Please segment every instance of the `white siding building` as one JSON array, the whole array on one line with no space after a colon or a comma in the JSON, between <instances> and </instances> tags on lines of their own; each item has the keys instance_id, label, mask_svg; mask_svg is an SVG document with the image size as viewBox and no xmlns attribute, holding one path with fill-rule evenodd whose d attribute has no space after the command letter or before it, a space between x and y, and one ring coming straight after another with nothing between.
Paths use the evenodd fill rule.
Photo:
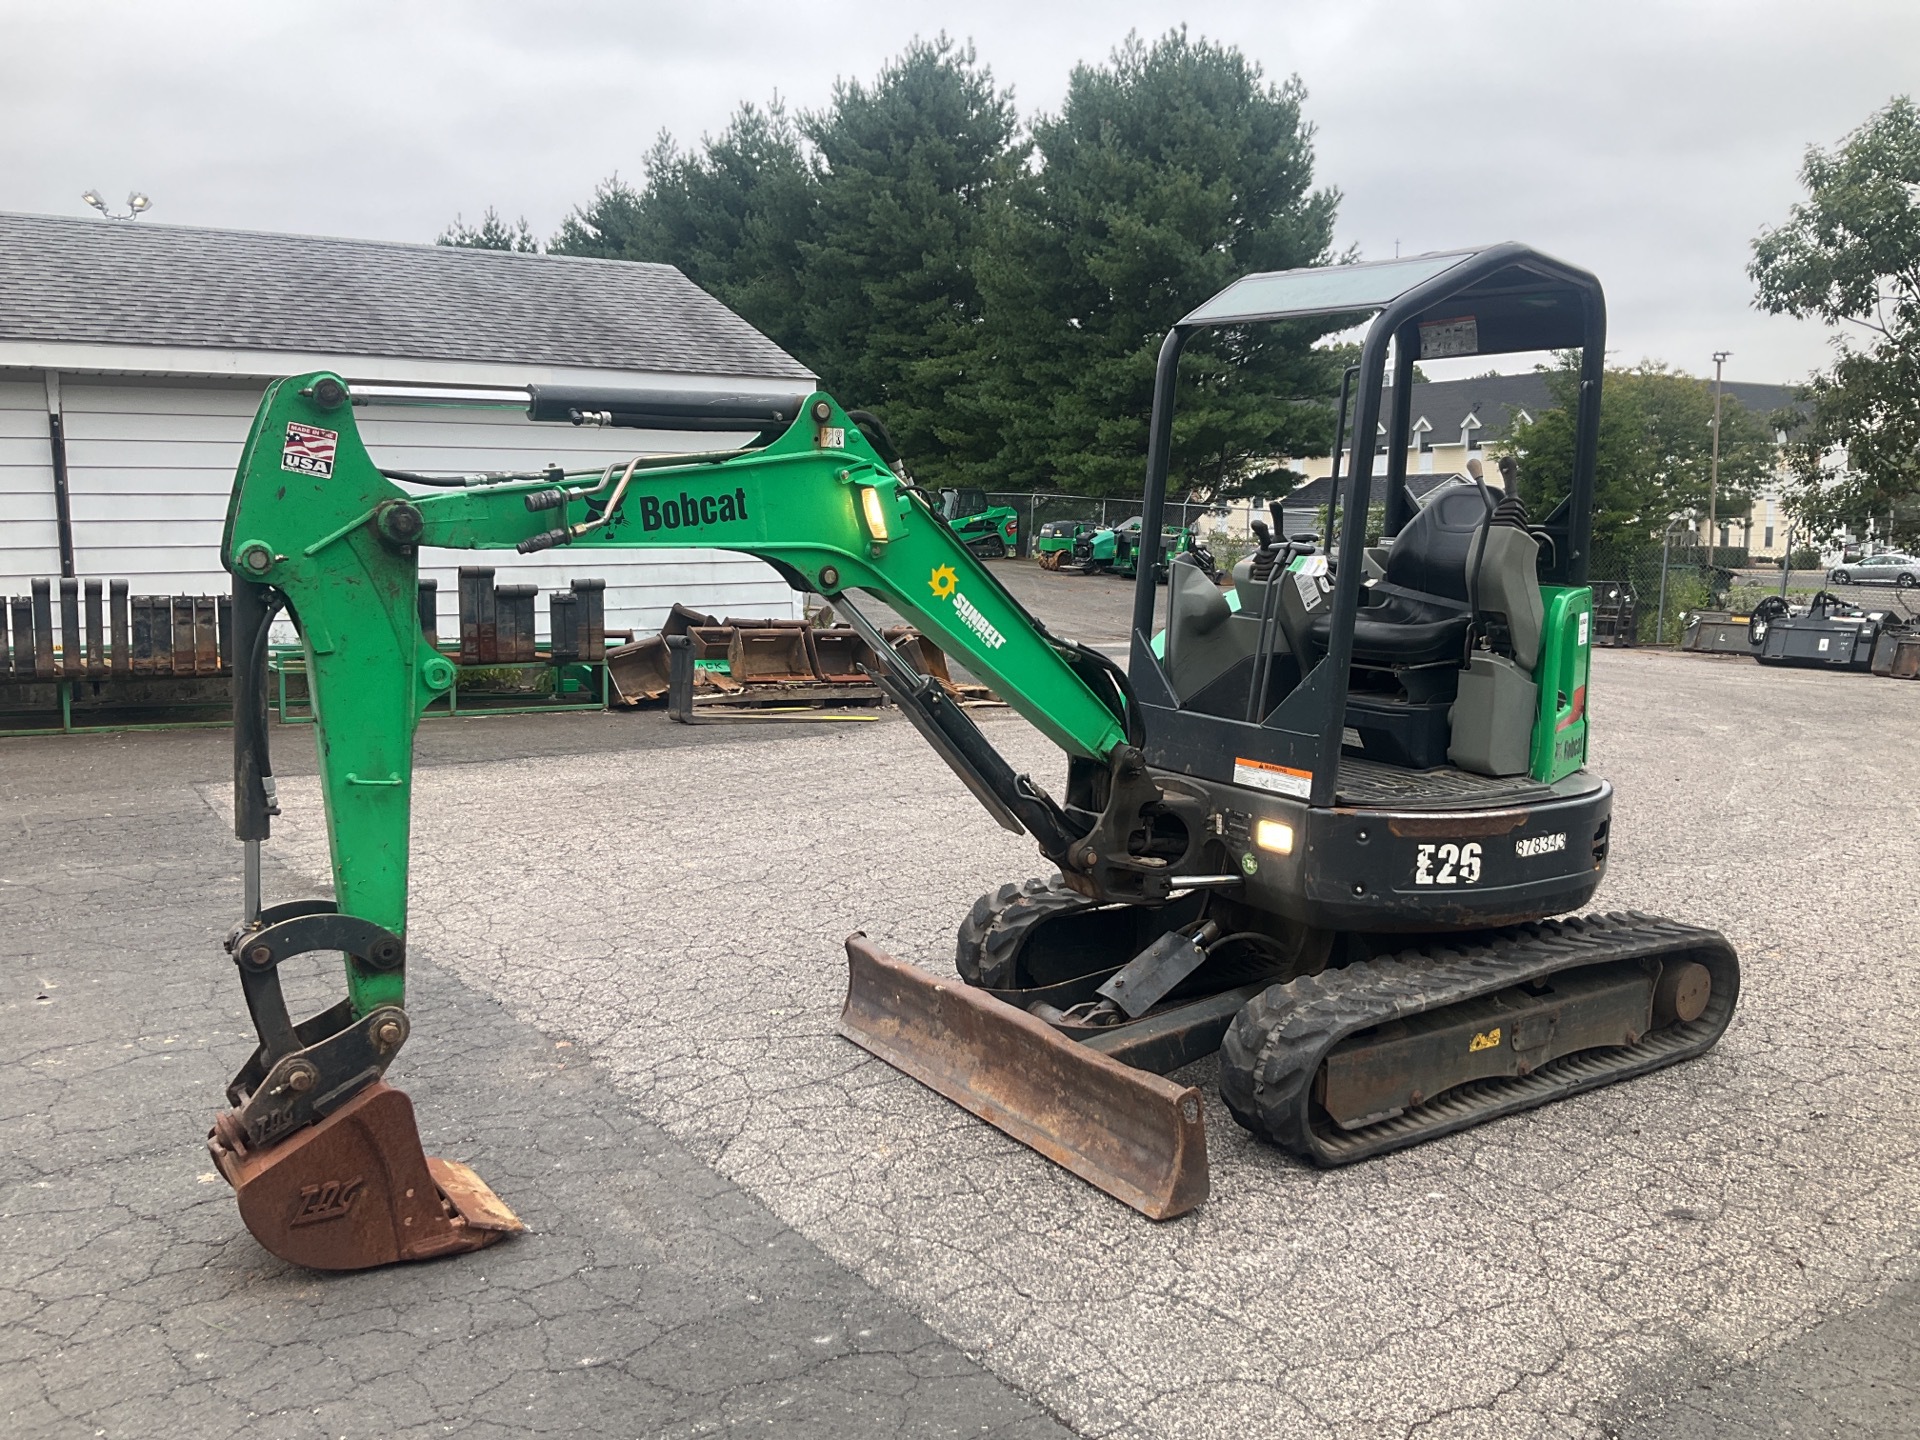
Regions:
<instances>
[{"instance_id":1,"label":"white siding building","mask_svg":"<svg viewBox=\"0 0 1920 1440\"><path fill-rule=\"evenodd\" d=\"M217 550L240 448L267 380L328 368L352 382L407 382L475 388L556 384L788 394L811 387L808 370L670 266L0 213L0 595L26 593L33 578L128 579L132 593L219 593L229 587ZM453 625L454 572L461 563L496 565L501 580L561 587L573 576L604 577L609 627L653 628L675 600L731 615L798 615L798 599L768 567L748 557L706 550L656 551L632 557L559 551L538 555L428 551L422 574L440 579L443 633ZM511 408L365 407L355 413L370 451L382 466L413 471L528 470L553 461L584 469L637 453L710 449L730 436L534 424Z\"/></svg>"}]
</instances>

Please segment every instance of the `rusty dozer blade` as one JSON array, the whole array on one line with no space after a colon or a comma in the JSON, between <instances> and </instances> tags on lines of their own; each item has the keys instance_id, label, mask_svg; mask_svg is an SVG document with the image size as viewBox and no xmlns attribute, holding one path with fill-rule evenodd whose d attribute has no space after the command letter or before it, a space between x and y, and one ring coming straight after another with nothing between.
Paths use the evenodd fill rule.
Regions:
<instances>
[{"instance_id":1,"label":"rusty dozer blade","mask_svg":"<svg viewBox=\"0 0 1920 1440\"><path fill-rule=\"evenodd\" d=\"M470 1168L424 1155L409 1097L382 1081L372 1084L323 1119L264 1150L250 1150L226 1111L217 1121L207 1144L216 1165L235 1190L243 1221L261 1246L280 1259L315 1270L356 1270L465 1252L489 1245L526 1227Z\"/></svg>"},{"instance_id":2,"label":"rusty dozer blade","mask_svg":"<svg viewBox=\"0 0 1920 1440\"><path fill-rule=\"evenodd\" d=\"M838 1033L1153 1220L1186 1214L1205 1200L1209 1187L1203 1108L1198 1090L1129 1066L1071 1040L1035 1017L957 979L944 979L890 957L858 933L848 938L849 987Z\"/></svg>"}]
</instances>

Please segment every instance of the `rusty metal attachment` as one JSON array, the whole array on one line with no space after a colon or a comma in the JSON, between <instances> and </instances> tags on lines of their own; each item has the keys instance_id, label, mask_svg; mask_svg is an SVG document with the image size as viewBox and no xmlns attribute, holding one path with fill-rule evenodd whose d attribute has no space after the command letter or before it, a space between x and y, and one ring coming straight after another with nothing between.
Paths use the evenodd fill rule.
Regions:
<instances>
[{"instance_id":1,"label":"rusty metal attachment","mask_svg":"<svg viewBox=\"0 0 1920 1440\"><path fill-rule=\"evenodd\" d=\"M1068 1038L1037 1018L955 978L945 979L894 959L857 934L848 938L849 990L838 1029L841 1035L1153 1220L1183 1215L1205 1201L1210 1187L1203 1108L1198 1090L1132 1067Z\"/></svg>"},{"instance_id":2,"label":"rusty metal attachment","mask_svg":"<svg viewBox=\"0 0 1920 1440\"><path fill-rule=\"evenodd\" d=\"M322 1120L265 1149L251 1149L232 1111L221 1112L207 1143L218 1170L234 1188L244 1223L263 1248L284 1261L316 1270L345 1271L434 1258L482 1248L526 1227L466 1165L424 1155L409 1097L383 1082L375 1082Z\"/></svg>"},{"instance_id":3,"label":"rusty metal attachment","mask_svg":"<svg viewBox=\"0 0 1920 1440\"><path fill-rule=\"evenodd\" d=\"M746 626L733 621L735 627L727 657L730 677L737 682L810 683L817 679L807 625L802 622Z\"/></svg>"},{"instance_id":4,"label":"rusty metal attachment","mask_svg":"<svg viewBox=\"0 0 1920 1440\"><path fill-rule=\"evenodd\" d=\"M689 724L710 720L871 719L860 712L885 704L885 692L873 674L886 663L882 645L893 650L960 704L999 704L988 687L972 682L956 684L940 648L908 626L893 626L881 634L831 622L832 612L824 608L810 620L718 618L676 603L658 633L605 651L614 702L626 708L664 699L669 718Z\"/></svg>"}]
</instances>

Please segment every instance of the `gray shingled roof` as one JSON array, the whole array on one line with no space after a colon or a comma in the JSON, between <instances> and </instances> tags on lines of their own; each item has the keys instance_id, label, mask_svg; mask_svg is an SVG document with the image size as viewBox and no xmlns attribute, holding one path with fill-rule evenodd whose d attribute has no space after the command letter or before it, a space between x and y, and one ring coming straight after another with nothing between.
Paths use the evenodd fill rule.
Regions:
<instances>
[{"instance_id":1,"label":"gray shingled roof","mask_svg":"<svg viewBox=\"0 0 1920 1440\"><path fill-rule=\"evenodd\" d=\"M1411 410L1415 420L1423 416L1432 424L1435 444L1458 444L1460 427L1469 413L1476 414L1482 423L1481 437L1487 441L1506 437L1516 412L1522 410L1536 416L1556 407L1543 375L1533 372L1415 383ZM1722 384L1725 402L1735 402L1764 419L1782 408L1801 408L1793 386L1728 380Z\"/></svg>"},{"instance_id":2,"label":"gray shingled roof","mask_svg":"<svg viewBox=\"0 0 1920 1440\"><path fill-rule=\"evenodd\" d=\"M0 213L0 340L197 347L457 361L561 365L684 374L806 379L806 368L671 266L394 243Z\"/></svg>"}]
</instances>

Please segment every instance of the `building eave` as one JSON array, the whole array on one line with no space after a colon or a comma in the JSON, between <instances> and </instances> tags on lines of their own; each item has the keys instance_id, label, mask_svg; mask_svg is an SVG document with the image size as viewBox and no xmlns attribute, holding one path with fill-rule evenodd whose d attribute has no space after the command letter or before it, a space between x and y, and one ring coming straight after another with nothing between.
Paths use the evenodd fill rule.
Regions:
<instances>
[{"instance_id":1,"label":"building eave","mask_svg":"<svg viewBox=\"0 0 1920 1440\"><path fill-rule=\"evenodd\" d=\"M531 384L605 384L611 376L648 388L705 389L717 382L746 393L789 393L809 379L730 375L723 372L692 374L517 362L466 362L426 359L178 346L126 345L0 340L0 371L13 370L245 382L258 382L319 370L332 370L350 381L432 383L452 385L519 387Z\"/></svg>"}]
</instances>

